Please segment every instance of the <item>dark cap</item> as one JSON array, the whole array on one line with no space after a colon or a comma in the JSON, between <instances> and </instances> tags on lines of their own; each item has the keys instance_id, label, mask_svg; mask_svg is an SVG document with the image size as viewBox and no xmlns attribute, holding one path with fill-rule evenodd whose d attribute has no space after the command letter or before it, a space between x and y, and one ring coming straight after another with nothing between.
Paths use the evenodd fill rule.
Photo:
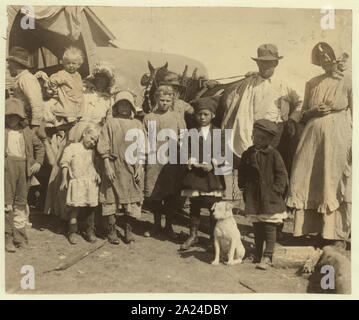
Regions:
<instances>
[{"instance_id":1,"label":"dark cap","mask_svg":"<svg viewBox=\"0 0 359 320\"><path fill-rule=\"evenodd\" d=\"M181 87L185 87L180 82L179 77L176 73L170 72L168 72L160 82L159 85L165 85Z\"/></svg>"},{"instance_id":2,"label":"dark cap","mask_svg":"<svg viewBox=\"0 0 359 320\"><path fill-rule=\"evenodd\" d=\"M254 124L253 127L259 129L268 133L272 135L272 136L276 136L278 131L277 130L277 125L273 122L269 120L265 119L259 119L261 120L257 120Z\"/></svg>"},{"instance_id":3,"label":"dark cap","mask_svg":"<svg viewBox=\"0 0 359 320\"><path fill-rule=\"evenodd\" d=\"M201 98L191 101L191 104L194 108L196 113L197 112L198 112L205 109L211 111L212 113L216 113L216 110L218 106L219 100L221 96L211 96L209 97L205 97Z\"/></svg>"},{"instance_id":4,"label":"dark cap","mask_svg":"<svg viewBox=\"0 0 359 320\"><path fill-rule=\"evenodd\" d=\"M6 59L9 61L13 61L20 64L21 65L27 67L25 68L30 68L31 66L29 61L30 53L24 48L15 46L10 49L8 58Z\"/></svg>"}]
</instances>

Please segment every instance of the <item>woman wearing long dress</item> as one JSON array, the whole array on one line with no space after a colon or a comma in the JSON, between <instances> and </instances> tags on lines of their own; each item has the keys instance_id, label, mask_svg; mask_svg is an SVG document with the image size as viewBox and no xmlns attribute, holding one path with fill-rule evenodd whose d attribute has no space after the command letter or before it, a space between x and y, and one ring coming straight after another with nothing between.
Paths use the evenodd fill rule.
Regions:
<instances>
[{"instance_id":1,"label":"woman wearing long dress","mask_svg":"<svg viewBox=\"0 0 359 320\"><path fill-rule=\"evenodd\" d=\"M55 159L53 163L46 196L45 206L44 210L45 214L51 214L59 217L63 221L67 221L68 215L66 207L66 192L60 191L61 177L60 162L65 147L71 142L77 142L81 139L83 131L87 125L91 123L103 126L107 118L112 116L109 111L113 101L113 93L116 91L115 86L115 75L114 68L110 63L103 61L99 61L94 64L92 73L87 78L84 85L84 111L83 116L75 126L71 127L67 125L63 131L59 131L51 137L51 142L52 152Z\"/></svg>"},{"instance_id":2,"label":"woman wearing long dress","mask_svg":"<svg viewBox=\"0 0 359 320\"><path fill-rule=\"evenodd\" d=\"M314 47L312 53L312 63L322 67L325 73L310 80L306 85L304 101L301 113L302 121L306 123L294 157L291 177L290 188L286 205L294 209L294 236L300 236L315 233L320 234L323 239L330 240L347 240L350 234L351 218L351 156L352 134L352 94L351 79L343 75L348 54L343 54L341 58L337 59L332 48L327 43L321 42Z\"/></svg>"}]
</instances>

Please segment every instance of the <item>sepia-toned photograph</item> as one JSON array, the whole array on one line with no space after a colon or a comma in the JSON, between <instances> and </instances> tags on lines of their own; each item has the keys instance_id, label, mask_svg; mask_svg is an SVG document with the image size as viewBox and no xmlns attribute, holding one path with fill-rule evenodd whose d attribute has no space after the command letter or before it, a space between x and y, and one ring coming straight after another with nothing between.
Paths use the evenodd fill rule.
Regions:
<instances>
[{"instance_id":1,"label":"sepia-toned photograph","mask_svg":"<svg viewBox=\"0 0 359 320\"><path fill-rule=\"evenodd\" d=\"M165 7L95 6L89 2L89 6L67 6L6 5L7 29L1 41L6 52L3 64L5 87L3 142L4 146L4 208L5 294L94 294L109 293L252 294L275 293L308 294L351 294L352 128L353 117L352 70L352 10L328 7L308 8L213 7Z\"/></svg>"}]
</instances>

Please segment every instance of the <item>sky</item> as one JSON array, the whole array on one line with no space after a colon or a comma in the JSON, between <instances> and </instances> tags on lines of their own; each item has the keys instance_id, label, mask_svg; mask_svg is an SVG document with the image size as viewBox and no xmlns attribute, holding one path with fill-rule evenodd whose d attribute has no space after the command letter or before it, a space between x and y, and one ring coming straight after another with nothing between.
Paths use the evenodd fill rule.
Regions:
<instances>
[{"instance_id":1,"label":"sky","mask_svg":"<svg viewBox=\"0 0 359 320\"><path fill-rule=\"evenodd\" d=\"M244 74L249 71L256 71L257 67L255 62L250 57L256 57L258 45L265 43L273 43L277 45L280 55L284 56L276 71L277 76L281 77L287 81L289 85L301 93L304 91L305 81L321 73L321 69L310 63L311 50L316 43L320 41L328 42L334 49L337 55L347 52L351 57L351 33L352 23L350 10L336 10L334 29L322 30L321 25L321 19L326 15L318 9L253 8L187 7L178 8L122 7L92 7L93 11L97 14L116 37L116 44L121 48L172 53L188 56L202 62L207 69L210 79L229 77Z\"/></svg>"}]
</instances>

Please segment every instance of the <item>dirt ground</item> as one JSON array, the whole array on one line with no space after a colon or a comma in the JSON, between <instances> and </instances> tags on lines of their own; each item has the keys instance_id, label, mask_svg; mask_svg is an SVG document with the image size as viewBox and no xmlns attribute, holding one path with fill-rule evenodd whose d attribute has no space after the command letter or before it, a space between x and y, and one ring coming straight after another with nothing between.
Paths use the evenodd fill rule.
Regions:
<instances>
[{"instance_id":1,"label":"dirt ground","mask_svg":"<svg viewBox=\"0 0 359 320\"><path fill-rule=\"evenodd\" d=\"M32 228L28 229L29 241L29 247L25 249L18 249L16 253L6 253L6 287L7 293L59 294L72 293L255 293L307 293L308 280L296 274L296 269L272 268L266 271L256 270L254 264L247 262L233 266L228 266L222 263L218 266L212 266L213 254L206 251L206 247L208 243L208 216L203 217L201 224L200 241L199 245L185 252L178 252L180 241L175 244L164 237L152 238L146 238L141 235L152 220L152 214L144 210L141 223L136 224L134 229L136 241L128 245L122 242L119 246L112 245L108 243L71 267L63 271L43 272L57 267L72 258L84 252L101 244L103 240L99 238L95 244L88 244L81 236L78 244L74 246L69 243L64 235L58 232L53 218L40 214L31 214ZM245 217L239 215L235 215L247 253L253 249L253 238L250 225ZM30 265L34 267L35 273L35 290L22 290L20 284L22 275L20 271L23 265ZM188 231L188 217L184 215L177 215L175 230L184 240ZM284 234L286 238L290 237L291 222L285 222Z\"/></svg>"}]
</instances>

